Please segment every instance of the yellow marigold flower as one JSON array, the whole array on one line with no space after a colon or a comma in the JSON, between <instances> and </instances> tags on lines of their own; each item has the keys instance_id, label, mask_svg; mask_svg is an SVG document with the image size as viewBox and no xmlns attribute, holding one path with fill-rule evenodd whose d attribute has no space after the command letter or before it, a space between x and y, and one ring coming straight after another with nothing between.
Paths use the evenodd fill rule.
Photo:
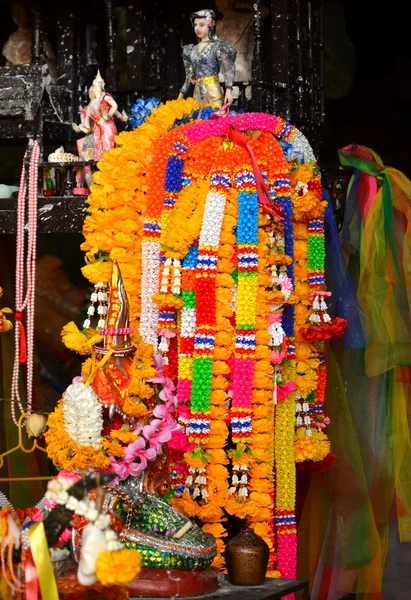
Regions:
<instances>
[{"instance_id":1,"label":"yellow marigold flower","mask_svg":"<svg viewBox=\"0 0 411 600\"><path fill-rule=\"evenodd\" d=\"M225 481L227 477L228 473L227 468L220 464L209 464L207 468L207 476L211 483L211 480L218 480Z\"/></svg>"},{"instance_id":2,"label":"yellow marigold flower","mask_svg":"<svg viewBox=\"0 0 411 600\"><path fill-rule=\"evenodd\" d=\"M225 375L229 373L230 369L226 362L215 360L213 361L212 371L214 375Z\"/></svg>"},{"instance_id":3,"label":"yellow marigold flower","mask_svg":"<svg viewBox=\"0 0 411 600\"><path fill-rule=\"evenodd\" d=\"M312 460L316 462L323 460L330 451L330 441L325 433L314 430L311 431L312 435L306 437L304 428L299 428L294 439L294 449L296 462L302 462L305 460Z\"/></svg>"},{"instance_id":4,"label":"yellow marigold flower","mask_svg":"<svg viewBox=\"0 0 411 600\"><path fill-rule=\"evenodd\" d=\"M268 493L262 493L254 491L250 493L250 499L258 504L263 507L267 507L271 506L271 501L270 494Z\"/></svg>"},{"instance_id":5,"label":"yellow marigold flower","mask_svg":"<svg viewBox=\"0 0 411 600\"><path fill-rule=\"evenodd\" d=\"M268 448L263 448L253 447L252 450L252 457L258 461L265 462L269 462L271 458L270 451Z\"/></svg>"},{"instance_id":6,"label":"yellow marigold flower","mask_svg":"<svg viewBox=\"0 0 411 600\"><path fill-rule=\"evenodd\" d=\"M255 415L254 414L253 425L253 430L256 434L268 432L272 432L273 430L273 425L272 420L271 420L264 418L259 418Z\"/></svg>"},{"instance_id":7,"label":"yellow marigold flower","mask_svg":"<svg viewBox=\"0 0 411 600\"><path fill-rule=\"evenodd\" d=\"M186 516L190 518L198 516L199 510L200 508L198 504L192 500L188 494L183 495L185 496L179 498L173 497L170 500L170 505L181 512Z\"/></svg>"},{"instance_id":8,"label":"yellow marigold flower","mask_svg":"<svg viewBox=\"0 0 411 600\"><path fill-rule=\"evenodd\" d=\"M222 525L221 523L206 523L202 528L204 532L210 533L216 538L226 537L228 534L225 529Z\"/></svg>"},{"instance_id":9,"label":"yellow marigold flower","mask_svg":"<svg viewBox=\"0 0 411 600\"><path fill-rule=\"evenodd\" d=\"M92 348L92 344L102 339L102 336L96 334L89 337L79 331L75 323L71 320L63 329L61 333L63 343L68 348L80 354L85 355L91 354Z\"/></svg>"},{"instance_id":10,"label":"yellow marigold flower","mask_svg":"<svg viewBox=\"0 0 411 600\"><path fill-rule=\"evenodd\" d=\"M228 429L226 424L216 419L216 415L213 414L213 419L210 420L210 434L213 436L220 436L227 437L228 435Z\"/></svg>"},{"instance_id":11,"label":"yellow marigold flower","mask_svg":"<svg viewBox=\"0 0 411 600\"><path fill-rule=\"evenodd\" d=\"M141 557L139 551L132 549L122 548L124 549L113 551L106 551L99 554L96 561L96 575L99 582L103 585L107 585L126 584L131 582L137 577L141 570Z\"/></svg>"},{"instance_id":12,"label":"yellow marigold flower","mask_svg":"<svg viewBox=\"0 0 411 600\"><path fill-rule=\"evenodd\" d=\"M296 388L299 393L304 397L308 396L316 387L317 380L316 376L310 377L306 375L300 375L296 374L295 378Z\"/></svg>"},{"instance_id":13,"label":"yellow marigold flower","mask_svg":"<svg viewBox=\"0 0 411 600\"><path fill-rule=\"evenodd\" d=\"M270 528L267 522L262 521L264 522L253 522L252 526L256 534L264 538L269 538L270 534Z\"/></svg>"},{"instance_id":14,"label":"yellow marigold flower","mask_svg":"<svg viewBox=\"0 0 411 600\"><path fill-rule=\"evenodd\" d=\"M273 440L273 435L275 434L253 433L251 437L250 444L253 448L258 447L266 447L268 448L272 446Z\"/></svg>"},{"instance_id":15,"label":"yellow marigold flower","mask_svg":"<svg viewBox=\"0 0 411 600\"><path fill-rule=\"evenodd\" d=\"M159 308L164 307L179 309L183 304L181 298L177 298L172 294L157 293L153 295L153 301L157 304Z\"/></svg>"},{"instance_id":16,"label":"yellow marigold flower","mask_svg":"<svg viewBox=\"0 0 411 600\"><path fill-rule=\"evenodd\" d=\"M252 479L252 480L249 486L249 490L261 493L267 493L269 494L273 489L273 482L265 479Z\"/></svg>"},{"instance_id":17,"label":"yellow marigold flower","mask_svg":"<svg viewBox=\"0 0 411 600\"><path fill-rule=\"evenodd\" d=\"M221 347L222 346L230 346L232 342L232 336L224 331L219 331L216 333L215 340L215 344ZM268 339L270 339L270 335L268 333Z\"/></svg>"},{"instance_id":18,"label":"yellow marigold flower","mask_svg":"<svg viewBox=\"0 0 411 600\"><path fill-rule=\"evenodd\" d=\"M154 395L154 391L152 387L148 384L142 384L140 378L133 378L128 387L128 391L131 396L135 396L141 399L151 399Z\"/></svg>"},{"instance_id":19,"label":"yellow marigold flower","mask_svg":"<svg viewBox=\"0 0 411 600\"><path fill-rule=\"evenodd\" d=\"M220 448L215 448L217 449L213 449L207 450L209 463L212 464L222 464L220 465L227 464L229 462L225 451L224 450Z\"/></svg>"},{"instance_id":20,"label":"yellow marigold flower","mask_svg":"<svg viewBox=\"0 0 411 600\"><path fill-rule=\"evenodd\" d=\"M220 237L220 240L222 244L226 244L235 245L236 241L236 239L234 235L228 231L226 231L222 230Z\"/></svg>"},{"instance_id":21,"label":"yellow marigold flower","mask_svg":"<svg viewBox=\"0 0 411 600\"><path fill-rule=\"evenodd\" d=\"M223 390L227 389L228 385L226 378L221 375L218 375L213 377L212 384L212 389L214 390L218 389Z\"/></svg>"},{"instance_id":22,"label":"yellow marigold flower","mask_svg":"<svg viewBox=\"0 0 411 600\"><path fill-rule=\"evenodd\" d=\"M134 417L139 418L147 416L149 412L146 406L141 402L137 400L132 398L126 397L125 401L122 408L123 412L128 415Z\"/></svg>"},{"instance_id":23,"label":"yellow marigold flower","mask_svg":"<svg viewBox=\"0 0 411 600\"><path fill-rule=\"evenodd\" d=\"M273 388L273 384L271 376L265 373L261 373L257 371L256 370L254 377L254 386L257 388L262 389L266 389L268 390Z\"/></svg>"},{"instance_id":24,"label":"yellow marigold flower","mask_svg":"<svg viewBox=\"0 0 411 600\"><path fill-rule=\"evenodd\" d=\"M226 258L231 259L234 255L234 251L235 253L233 246L232 246L228 244L221 244L218 250L218 254L219 258Z\"/></svg>"},{"instance_id":25,"label":"yellow marigold flower","mask_svg":"<svg viewBox=\"0 0 411 600\"><path fill-rule=\"evenodd\" d=\"M299 165L297 169L292 173L290 179L293 187L295 187L298 182L307 183L313 179L314 175L312 168L309 164L305 163L306 164Z\"/></svg>"},{"instance_id":26,"label":"yellow marigold flower","mask_svg":"<svg viewBox=\"0 0 411 600\"><path fill-rule=\"evenodd\" d=\"M213 435L211 434L207 442L207 447L211 449L220 449L225 447L227 443L225 435ZM210 426L211 428L211 423Z\"/></svg>"},{"instance_id":27,"label":"yellow marigold flower","mask_svg":"<svg viewBox=\"0 0 411 600\"><path fill-rule=\"evenodd\" d=\"M223 516L224 514L222 508L210 502L200 507L199 506L199 511L198 515L202 521L207 522L217 522L223 520Z\"/></svg>"},{"instance_id":28,"label":"yellow marigold flower","mask_svg":"<svg viewBox=\"0 0 411 600\"><path fill-rule=\"evenodd\" d=\"M223 347L219 346L221 347L216 347L214 351L214 359L217 361L227 361L230 357L232 352L230 347Z\"/></svg>"},{"instance_id":29,"label":"yellow marigold flower","mask_svg":"<svg viewBox=\"0 0 411 600\"><path fill-rule=\"evenodd\" d=\"M225 506L226 511L230 514L236 516L241 519L249 519L256 516L262 510L260 506L256 503L248 499L246 502L237 500L231 496L228 500Z\"/></svg>"},{"instance_id":30,"label":"yellow marigold flower","mask_svg":"<svg viewBox=\"0 0 411 600\"><path fill-rule=\"evenodd\" d=\"M264 374L272 375L274 371L274 369L269 360L257 360L255 364L255 371L261 373L266 373Z\"/></svg>"},{"instance_id":31,"label":"yellow marigold flower","mask_svg":"<svg viewBox=\"0 0 411 600\"><path fill-rule=\"evenodd\" d=\"M227 411L225 407L220 405L217 405L212 407L212 411L210 415L212 421L225 421L225 420L227 416ZM228 429L226 433L227 435L228 433ZM223 435L223 433L220 434Z\"/></svg>"},{"instance_id":32,"label":"yellow marigold flower","mask_svg":"<svg viewBox=\"0 0 411 600\"><path fill-rule=\"evenodd\" d=\"M253 410L255 419L266 419L268 416L268 422L270 423L271 431L273 428L272 420L273 422L274 405L273 401L269 403L265 404L254 404L253 400Z\"/></svg>"},{"instance_id":33,"label":"yellow marigold flower","mask_svg":"<svg viewBox=\"0 0 411 600\"><path fill-rule=\"evenodd\" d=\"M107 261L99 261L97 262L91 263L85 266L81 269L83 275L92 283L96 283L100 281L105 282L110 281L112 268L112 263Z\"/></svg>"},{"instance_id":34,"label":"yellow marigold flower","mask_svg":"<svg viewBox=\"0 0 411 600\"><path fill-rule=\"evenodd\" d=\"M212 406L213 405L224 405L229 399L226 391L225 391L221 389L216 389L211 391L210 398Z\"/></svg>"},{"instance_id":35,"label":"yellow marigold flower","mask_svg":"<svg viewBox=\"0 0 411 600\"><path fill-rule=\"evenodd\" d=\"M212 568L219 572L220 572L224 569L225 565L225 560L221 554L217 554L213 561L211 565Z\"/></svg>"},{"instance_id":36,"label":"yellow marigold flower","mask_svg":"<svg viewBox=\"0 0 411 600\"><path fill-rule=\"evenodd\" d=\"M229 332L232 328L232 327L228 319L221 315L217 306L216 315L216 329L220 331L225 331Z\"/></svg>"},{"instance_id":37,"label":"yellow marigold flower","mask_svg":"<svg viewBox=\"0 0 411 600\"><path fill-rule=\"evenodd\" d=\"M259 344L264 344L268 345L269 342L271 338L271 335L266 331L260 330L256 332L256 343Z\"/></svg>"},{"instance_id":38,"label":"yellow marigold flower","mask_svg":"<svg viewBox=\"0 0 411 600\"><path fill-rule=\"evenodd\" d=\"M256 348L256 355L255 353L256 360L267 359L271 358L270 357L270 350L268 346L262 345L257 345Z\"/></svg>"},{"instance_id":39,"label":"yellow marigold flower","mask_svg":"<svg viewBox=\"0 0 411 600\"><path fill-rule=\"evenodd\" d=\"M272 391L268 390L258 389L254 389L253 391L252 402L253 400L253 405L260 404L269 405L267 406L271 407L272 395Z\"/></svg>"},{"instance_id":40,"label":"yellow marigold flower","mask_svg":"<svg viewBox=\"0 0 411 600\"><path fill-rule=\"evenodd\" d=\"M313 443L311 437L307 436L303 438L296 437L294 445L295 462L303 462L307 460L314 460L314 452Z\"/></svg>"},{"instance_id":41,"label":"yellow marigold flower","mask_svg":"<svg viewBox=\"0 0 411 600\"><path fill-rule=\"evenodd\" d=\"M120 429L118 430L112 430L110 433L110 437L114 440L118 440L124 444L128 445L136 440L138 436L136 434L129 431L124 431Z\"/></svg>"},{"instance_id":42,"label":"yellow marigold flower","mask_svg":"<svg viewBox=\"0 0 411 600\"><path fill-rule=\"evenodd\" d=\"M220 259L219 259L217 267L218 273L226 273L230 274L234 272L235 268L235 265L230 259L226 258L222 258Z\"/></svg>"}]
</instances>

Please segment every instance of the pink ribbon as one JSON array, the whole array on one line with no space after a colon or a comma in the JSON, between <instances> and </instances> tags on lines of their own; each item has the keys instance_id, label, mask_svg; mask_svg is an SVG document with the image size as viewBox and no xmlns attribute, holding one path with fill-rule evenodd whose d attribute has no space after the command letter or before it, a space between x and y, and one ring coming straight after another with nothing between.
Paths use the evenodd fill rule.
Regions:
<instances>
[{"instance_id":1,"label":"pink ribbon","mask_svg":"<svg viewBox=\"0 0 411 600\"><path fill-rule=\"evenodd\" d=\"M291 393L295 390L296 386L295 382L291 381L289 383L283 384L277 386L277 400L281 401L288 397Z\"/></svg>"}]
</instances>

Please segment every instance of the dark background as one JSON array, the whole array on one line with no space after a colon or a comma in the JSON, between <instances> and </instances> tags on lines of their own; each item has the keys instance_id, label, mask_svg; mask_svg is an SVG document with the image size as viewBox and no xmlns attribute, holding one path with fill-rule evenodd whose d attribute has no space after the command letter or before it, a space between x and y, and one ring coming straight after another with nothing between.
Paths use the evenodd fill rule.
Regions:
<instances>
[{"instance_id":1,"label":"dark background","mask_svg":"<svg viewBox=\"0 0 411 600\"><path fill-rule=\"evenodd\" d=\"M380 155L384 163L403 171L409 178L411 174L411 165L408 146L411 132L410 119L410 82L411 76L409 23L404 14L403 9L397 0L379 4L370 0L340 0L340 4L344 10L347 30L355 51L356 66L353 84L348 94L343 98L336 100L328 100L326 106L326 119L323 131L322 155L328 161L338 161L336 150L344 145L355 142L371 148ZM325 9L332 3L326 0Z\"/></svg>"},{"instance_id":2,"label":"dark background","mask_svg":"<svg viewBox=\"0 0 411 600\"><path fill-rule=\"evenodd\" d=\"M384 163L395 167L411 177L411 168L407 147L411 131L409 82L411 78L409 23L398 0L392 0L377 7L377 2L370 0L324 0L326 118L322 131L322 142L319 159L325 164L338 165L338 148L354 142L368 146L381 155ZM8 0L0 0L0 48L15 28L10 15ZM56 3L47 0L47 9L43 14L46 35L55 48ZM186 43L194 41L187 13L204 6L213 7L214 2L190 1L182 17L186 26L180 23ZM83 14L77 17L86 20L90 10L94 19L104 20L101 0L89 0ZM2 166L0 170L4 172L4 161L8 158L0 149ZM1 55L0 64L5 64Z\"/></svg>"}]
</instances>

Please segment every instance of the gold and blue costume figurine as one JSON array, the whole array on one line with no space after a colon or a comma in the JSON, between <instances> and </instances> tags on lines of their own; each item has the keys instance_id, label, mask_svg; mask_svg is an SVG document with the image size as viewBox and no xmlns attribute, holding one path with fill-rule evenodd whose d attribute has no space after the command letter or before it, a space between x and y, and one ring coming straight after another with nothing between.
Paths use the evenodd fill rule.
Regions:
<instances>
[{"instance_id":1,"label":"gold and blue costume figurine","mask_svg":"<svg viewBox=\"0 0 411 600\"><path fill-rule=\"evenodd\" d=\"M204 9L190 14L190 19L198 40L198 44L191 44L183 46L183 58L186 77L184 84L180 90L179 98L186 96L190 89L191 85L195 85L193 96L200 104L209 103L221 108L223 104L232 102L232 90L235 78L235 70L236 50L230 45L216 36L216 15L211 9ZM224 79L225 95L220 84L219 77L220 72Z\"/></svg>"}]
</instances>

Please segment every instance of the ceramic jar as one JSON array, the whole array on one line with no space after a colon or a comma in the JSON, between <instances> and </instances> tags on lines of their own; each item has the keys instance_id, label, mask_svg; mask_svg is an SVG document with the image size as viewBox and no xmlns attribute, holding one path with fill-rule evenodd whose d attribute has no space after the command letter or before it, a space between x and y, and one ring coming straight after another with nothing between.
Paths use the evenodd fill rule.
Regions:
<instances>
[{"instance_id":1,"label":"ceramic jar","mask_svg":"<svg viewBox=\"0 0 411 600\"><path fill-rule=\"evenodd\" d=\"M252 528L243 528L238 535L233 538L226 544L225 555L227 570L230 581L233 585L237 585L250 586L263 584L268 564L269 556L269 548L265 541L255 533Z\"/></svg>"}]
</instances>

